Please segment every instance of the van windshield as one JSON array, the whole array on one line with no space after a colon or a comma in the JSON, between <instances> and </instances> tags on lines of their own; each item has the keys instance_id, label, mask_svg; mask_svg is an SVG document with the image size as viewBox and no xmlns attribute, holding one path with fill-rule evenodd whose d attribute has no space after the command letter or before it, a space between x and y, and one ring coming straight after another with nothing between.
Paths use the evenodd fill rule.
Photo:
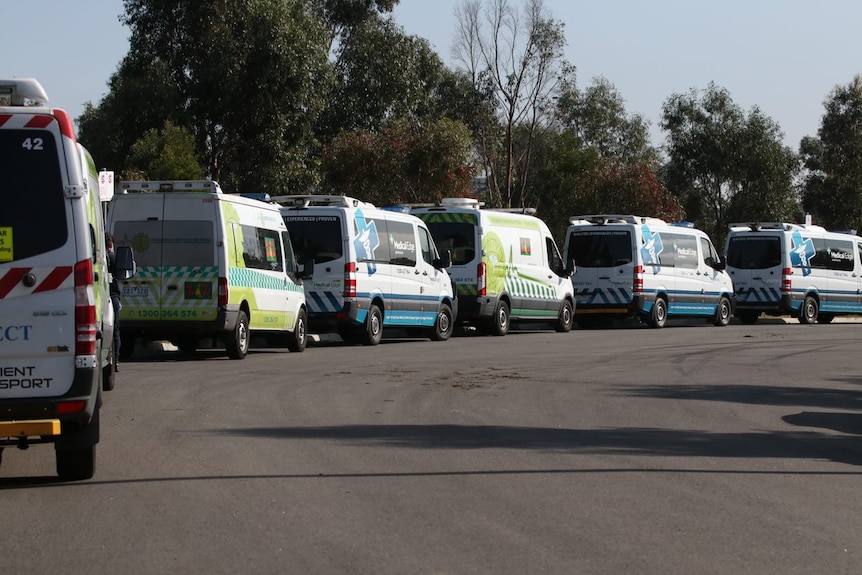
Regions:
<instances>
[{"instance_id":1,"label":"van windshield","mask_svg":"<svg viewBox=\"0 0 862 575\"><path fill-rule=\"evenodd\" d=\"M781 266L781 243L778 235L745 235L731 236L728 241L727 254L727 266L739 269L763 269Z\"/></svg>"},{"instance_id":2,"label":"van windshield","mask_svg":"<svg viewBox=\"0 0 862 575\"><path fill-rule=\"evenodd\" d=\"M283 217L287 227L296 257L297 261L303 261L312 256L315 263L322 263L332 261L343 257L341 216L337 214L329 215L314 215L290 214Z\"/></svg>"},{"instance_id":3,"label":"van windshield","mask_svg":"<svg viewBox=\"0 0 862 575\"><path fill-rule=\"evenodd\" d=\"M476 252L475 245L475 227L468 223L446 222L425 222L435 242L438 252L443 253L448 250L451 256L452 265L464 265L474 260Z\"/></svg>"},{"instance_id":4,"label":"van windshield","mask_svg":"<svg viewBox=\"0 0 862 575\"><path fill-rule=\"evenodd\" d=\"M568 260L574 260L577 266L586 268L595 267L613 267L631 263L633 250L632 245L631 232L627 230L590 229L586 230L573 230L570 234L569 238L567 256Z\"/></svg>"},{"instance_id":5,"label":"van windshield","mask_svg":"<svg viewBox=\"0 0 862 575\"><path fill-rule=\"evenodd\" d=\"M0 133L0 155L3 159L3 175L0 195L0 263L18 261L57 249L65 244L68 238L65 202L56 142L51 131L3 129Z\"/></svg>"}]
</instances>

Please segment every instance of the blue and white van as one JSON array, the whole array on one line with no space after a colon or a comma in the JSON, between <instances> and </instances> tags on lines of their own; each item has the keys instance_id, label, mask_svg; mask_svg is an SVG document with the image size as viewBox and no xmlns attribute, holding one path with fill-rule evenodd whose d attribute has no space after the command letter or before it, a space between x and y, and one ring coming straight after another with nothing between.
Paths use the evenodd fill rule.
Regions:
<instances>
[{"instance_id":1,"label":"blue and white van","mask_svg":"<svg viewBox=\"0 0 862 575\"><path fill-rule=\"evenodd\" d=\"M790 314L804 324L831 322L837 315L862 314L862 239L853 232L830 232L820 226L794 224L779 222L753 222L744 224L731 224L726 244L727 268L736 289L736 314L743 323L755 323L761 314L774 316Z\"/></svg>"},{"instance_id":2,"label":"blue and white van","mask_svg":"<svg viewBox=\"0 0 862 575\"><path fill-rule=\"evenodd\" d=\"M435 340L446 340L451 336L457 311L452 282L446 268L450 266L449 254L439 255L426 225L415 216L377 208L373 205L350 197L319 195L293 195L272 198L282 205L281 212L299 261L308 263L305 268L312 268L311 277L304 282L309 315L309 329L318 333L336 331L345 341L376 345L381 341L384 327L404 328Z\"/></svg>"},{"instance_id":3,"label":"blue and white van","mask_svg":"<svg viewBox=\"0 0 862 575\"><path fill-rule=\"evenodd\" d=\"M662 328L669 317L702 317L718 326L728 325L733 312L733 285L724 264L706 233L687 224L670 224L660 219L629 215L587 215L571 217L564 245L564 261L574 260L576 270L572 277L576 300L576 322L582 327L587 327L600 317L638 316L652 327Z\"/></svg>"}]
</instances>

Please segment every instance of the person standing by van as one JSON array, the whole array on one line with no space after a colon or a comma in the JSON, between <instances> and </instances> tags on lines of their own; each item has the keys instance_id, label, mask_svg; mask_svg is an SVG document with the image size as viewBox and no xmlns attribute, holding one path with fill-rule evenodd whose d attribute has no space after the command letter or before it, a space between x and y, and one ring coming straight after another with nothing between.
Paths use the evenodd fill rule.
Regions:
<instances>
[{"instance_id":1,"label":"person standing by van","mask_svg":"<svg viewBox=\"0 0 862 575\"><path fill-rule=\"evenodd\" d=\"M114 238L112 234L106 232L105 239L108 264L108 270L111 276L110 287L110 295L114 313L114 327L113 331L114 357L114 371L118 373L118 362L119 358L121 341L120 336L120 313L122 306L120 299L121 292L119 286L116 274L116 257L114 245Z\"/></svg>"}]
</instances>

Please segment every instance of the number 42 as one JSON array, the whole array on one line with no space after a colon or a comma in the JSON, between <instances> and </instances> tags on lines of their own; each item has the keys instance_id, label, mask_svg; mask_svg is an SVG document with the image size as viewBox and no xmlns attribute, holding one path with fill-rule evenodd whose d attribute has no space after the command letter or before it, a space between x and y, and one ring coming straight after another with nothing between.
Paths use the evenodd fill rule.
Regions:
<instances>
[{"instance_id":1,"label":"number 42","mask_svg":"<svg viewBox=\"0 0 862 575\"><path fill-rule=\"evenodd\" d=\"M43 151L43 142L42 138L36 138L26 138L22 144L22 148L33 151Z\"/></svg>"}]
</instances>

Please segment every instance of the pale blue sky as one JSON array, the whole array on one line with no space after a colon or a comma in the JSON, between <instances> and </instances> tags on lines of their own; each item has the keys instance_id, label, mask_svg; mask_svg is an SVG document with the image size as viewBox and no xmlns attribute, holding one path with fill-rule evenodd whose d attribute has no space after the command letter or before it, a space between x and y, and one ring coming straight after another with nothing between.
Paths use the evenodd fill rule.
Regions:
<instances>
[{"instance_id":1,"label":"pale blue sky","mask_svg":"<svg viewBox=\"0 0 862 575\"><path fill-rule=\"evenodd\" d=\"M786 144L797 150L801 137L816 134L823 111L823 101L836 85L849 83L856 74L862 74L862 0L606 0L544 0L550 15L565 23L567 42L566 59L577 67L580 87L585 87L598 75L608 79L626 100L627 112L640 114L652 123L654 143L661 144L662 136L657 126L663 103L671 94L706 88L711 81L729 91L734 101L746 111L756 105L782 127ZM35 2L0 0L0 76L38 77L48 93L52 105L65 108L74 118L81 114L85 101L97 103L107 91L107 81L128 49L128 30L118 23L122 0L39 0ZM408 33L426 38L448 64L453 65L450 53L454 28L454 11L461 0L401 0L394 17Z\"/></svg>"}]
</instances>

